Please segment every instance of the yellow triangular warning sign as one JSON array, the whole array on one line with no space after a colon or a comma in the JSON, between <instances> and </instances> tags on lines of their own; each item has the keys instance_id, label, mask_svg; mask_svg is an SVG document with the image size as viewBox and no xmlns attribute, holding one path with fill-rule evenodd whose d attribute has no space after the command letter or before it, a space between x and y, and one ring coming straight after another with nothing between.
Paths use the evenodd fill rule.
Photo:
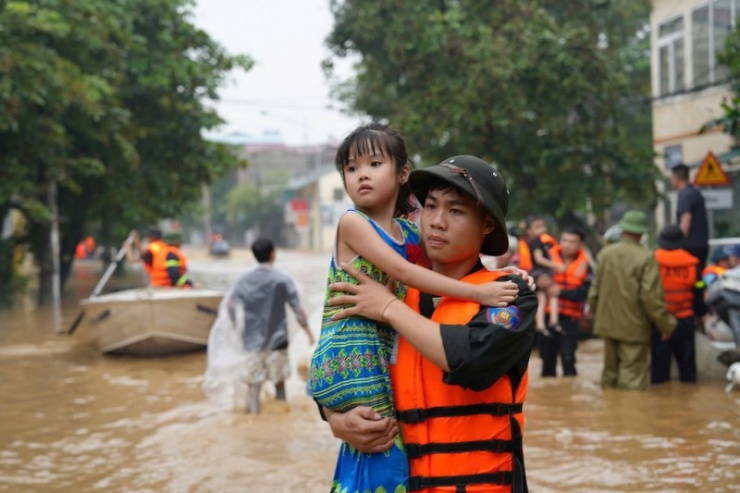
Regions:
<instances>
[{"instance_id":1,"label":"yellow triangular warning sign","mask_svg":"<svg viewBox=\"0 0 740 493\"><path fill-rule=\"evenodd\" d=\"M712 186L729 185L731 182L730 178L723 169L719 161L713 153L709 151L699 168L697 173L693 181L693 184L699 186Z\"/></svg>"}]
</instances>

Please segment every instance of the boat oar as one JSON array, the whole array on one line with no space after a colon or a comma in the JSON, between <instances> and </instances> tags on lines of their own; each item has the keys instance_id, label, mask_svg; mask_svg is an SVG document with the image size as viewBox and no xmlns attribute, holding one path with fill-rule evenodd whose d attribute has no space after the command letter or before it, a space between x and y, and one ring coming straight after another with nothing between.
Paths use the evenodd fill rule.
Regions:
<instances>
[{"instance_id":1,"label":"boat oar","mask_svg":"<svg viewBox=\"0 0 740 493\"><path fill-rule=\"evenodd\" d=\"M110 263L105 272L93 290L89 298L93 298L99 295L105 285L115 270L118 264L122 259L126 252L126 245L133 241L133 236L128 236L121 246L112 262ZM68 335L72 335L79 325L84 317L84 310L81 310L70 326L67 332Z\"/></svg>"}]
</instances>

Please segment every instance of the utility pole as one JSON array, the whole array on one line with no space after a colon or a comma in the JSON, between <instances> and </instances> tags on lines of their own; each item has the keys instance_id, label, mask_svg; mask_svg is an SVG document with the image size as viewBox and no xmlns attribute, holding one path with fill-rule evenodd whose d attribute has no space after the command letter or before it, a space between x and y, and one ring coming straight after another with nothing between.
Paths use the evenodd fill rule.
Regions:
<instances>
[{"instance_id":1,"label":"utility pole","mask_svg":"<svg viewBox=\"0 0 740 493\"><path fill-rule=\"evenodd\" d=\"M52 179L49 185L47 198L52 217L51 221L50 236L52 267L52 302L54 329L56 333L62 333L61 300L60 258L59 214L58 214L57 191L57 181Z\"/></svg>"}]
</instances>

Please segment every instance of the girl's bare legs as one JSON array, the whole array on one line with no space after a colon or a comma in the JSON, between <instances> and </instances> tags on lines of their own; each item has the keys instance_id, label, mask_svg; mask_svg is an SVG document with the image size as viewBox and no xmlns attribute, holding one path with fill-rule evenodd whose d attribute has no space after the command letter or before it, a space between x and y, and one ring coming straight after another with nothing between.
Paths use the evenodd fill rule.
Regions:
<instances>
[{"instance_id":1,"label":"girl's bare legs","mask_svg":"<svg viewBox=\"0 0 740 493\"><path fill-rule=\"evenodd\" d=\"M546 311L546 305L548 301L546 292L542 289L538 289L536 292L536 295L538 303L535 320L536 324L536 330L542 332L546 331L545 317Z\"/></svg>"},{"instance_id":2,"label":"girl's bare legs","mask_svg":"<svg viewBox=\"0 0 740 493\"><path fill-rule=\"evenodd\" d=\"M559 300L557 296L552 294L548 294L549 314L549 324L554 330L558 332L562 332L562 328L559 323Z\"/></svg>"}]
</instances>

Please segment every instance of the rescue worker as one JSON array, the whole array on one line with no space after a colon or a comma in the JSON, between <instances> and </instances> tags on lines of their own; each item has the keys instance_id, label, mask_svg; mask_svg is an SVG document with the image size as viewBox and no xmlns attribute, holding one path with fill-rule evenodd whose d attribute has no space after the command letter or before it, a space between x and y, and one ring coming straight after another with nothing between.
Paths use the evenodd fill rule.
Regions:
<instances>
[{"instance_id":1,"label":"rescue worker","mask_svg":"<svg viewBox=\"0 0 740 493\"><path fill-rule=\"evenodd\" d=\"M588 303L594 314L594 334L604 339L604 367L601 380L601 387L633 390L647 390L648 377L651 323L655 325L665 340L670 337L676 326L676 319L667 311L659 268L654 254L640 244L641 237L648 231L648 218L642 211L630 210L625 213L619 223L622 233L622 240L599 251L593 282L588 293Z\"/></svg>"},{"instance_id":2,"label":"rescue worker","mask_svg":"<svg viewBox=\"0 0 740 493\"><path fill-rule=\"evenodd\" d=\"M141 262L150 278L150 285L153 287L168 287L172 286L172 280L167 270L166 261L169 251L169 247L162 239L162 233L160 229L156 228L148 228L146 235L148 243L146 249L142 248L138 231L134 230L131 231L132 242L127 242L125 246L126 250L126 257L129 262ZM137 255L132 252L134 247L140 253Z\"/></svg>"},{"instance_id":3,"label":"rescue worker","mask_svg":"<svg viewBox=\"0 0 740 493\"><path fill-rule=\"evenodd\" d=\"M705 288L712 284L716 280L729 268L729 253L727 247L718 247L712 254L710 258L711 264L704 268L701 274L703 286Z\"/></svg>"},{"instance_id":4,"label":"rescue worker","mask_svg":"<svg viewBox=\"0 0 740 493\"><path fill-rule=\"evenodd\" d=\"M187 258L180 248L182 241L182 234L178 232L170 232L164 235L164 240L167 244L169 248L165 263L170 278L171 286L189 288L194 285L189 278L187 271Z\"/></svg>"},{"instance_id":5,"label":"rescue worker","mask_svg":"<svg viewBox=\"0 0 740 493\"><path fill-rule=\"evenodd\" d=\"M579 322L584 316L585 301L591 284L592 273L587 255L583 247L585 235L579 228L571 227L564 230L561 235L559 244L550 249L549 253L552 261L557 267L552 276L555 292L558 299L560 332L549 325L547 337L539 337L539 349L542 360L542 377L555 377L558 355L559 353L564 377L577 375L575 354L578 340Z\"/></svg>"},{"instance_id":6,"label":"rescue worker","mask_svg":"<svg viewBox=\"0 0 740 493\"><path fill-rule=\"evenodd\" d=\"M528 363L534 337L534 318L537 307L535 295L522 278L505 272L487 271L480 262L479 254L500 255L509 248L505 220L508 207L508 193L502 177L483 161L472 156L455 156L436 166L412 171L409 182L415 194L424 205L421 214L421 236L433 271L471 283L510 280L519 284L518 297L507 306L494 308L459 299L433 297L410 287L405 304L384 287L355 269L346 267L347 271L358 279L359 284L337 283L331 289L348 293L333 298L331 303L355 305L342 312L342 316L361 316L390 324L401 336L395 361L390 362L390 373L402 436L408 453L411 474L408 491L438 492L447 491L526 492L527 488L522 449L522 407L528 384ZM394 420L382 417L370 407L357 407L345 413L326 413L334 434L362 452L380 452L390 449L397 429Z\"/></svg>"},{"instance_id":7,"label":"rescue worker","mask_svg":"<svg viewBox=\"0 0 740 493\"><path fill-rule=\"evenodd\" d=\"M655 252L662 280L667 308L678 320L678 324L670 339L662 340L661 334L655 327L651 327L651 383L656 384L670 381L671 355L675 357L678 367L681 382L696 382L695 335L694 288L697 282L697 267L699 260L684 249L685 238L679 226L671 224L662 229L657 240L659 248Z\"/></svg>"}]
</instances>

